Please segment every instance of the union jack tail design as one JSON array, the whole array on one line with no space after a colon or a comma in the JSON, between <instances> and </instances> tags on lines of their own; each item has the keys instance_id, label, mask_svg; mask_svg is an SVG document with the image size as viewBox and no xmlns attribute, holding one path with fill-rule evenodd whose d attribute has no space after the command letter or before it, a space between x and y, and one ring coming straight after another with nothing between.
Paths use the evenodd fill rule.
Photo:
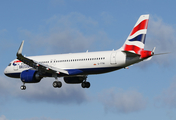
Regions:
<instances>
[{"instance_id":1,"label":"union jack tail design","mask_svg":"<svg viewBox=\"0 0 176 120\"><path fill-rule=\"evenodd\" d=\"M149 18L149 17L148 13L147 15L141 15L138 20L131 32L124 44L122 48L123 51L127 51L135 53L141 55L141 51L145 50L144 49L145 39L147 31L148 22Z\"/></svg>"}]
</instances>

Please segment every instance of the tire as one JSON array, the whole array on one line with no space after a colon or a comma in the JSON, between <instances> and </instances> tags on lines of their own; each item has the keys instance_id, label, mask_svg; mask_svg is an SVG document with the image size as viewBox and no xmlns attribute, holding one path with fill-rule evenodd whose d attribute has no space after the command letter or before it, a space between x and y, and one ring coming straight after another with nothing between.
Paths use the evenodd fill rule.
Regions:
<instances>
[{"instance_id":1,"label":"tire","mask_svg":"<svg viewBox=\"0 0 176 120\"><path fill-rule=\"evenodd\" d=\"M56 88L61 88L62 86L62 82L58 81L54 81L53 83L53 87Z\"/></svg>"},{"instance_id":2,"label":"tire","mask_svg":"<svg viewBox=\"0 0 176 120\"><path fill-rule=\"evenodd\" d=\"M25 84L24 86L23 84L20 88L21 90L25 90L26 88Z\"/></svg>"},{"instance_id":3,"label":"tire","mask_svg":"<svg viewBox=\"0 0 176 120\"><path fill-rule=\"evenodd\" d=\"M60 88L62 87L62 82L58 81L57 83L57 87Z\"/></svg>"},{"instance_id":4,"label":"tire","mask_svg":"<svg viewBox=\"0 0 176 120\"><path fill-rule=\"evenodd\" d=\"M81 86L83 87L81 88L85 88L86 86L86 82L82 82Z\"/></svg>"},{"instance_id":5,"label":"tire","mask_svg":"<svg viewBox=\"0 0 176 120\"><path fill-rule=\"evenodd\" d=\"M90 82L86 82L86 88L89 88L90 86Z\"/></svg>"},{"instance_id":6,"label":"tire","mask_svg":"<svg viewBox=\"0 0 176 120\"><path fill-rule=\"evenodd\" d=\"M57 86L57 81L54 81L53 83L53 87L56 88Z\"/></svg>"}]
</instances>

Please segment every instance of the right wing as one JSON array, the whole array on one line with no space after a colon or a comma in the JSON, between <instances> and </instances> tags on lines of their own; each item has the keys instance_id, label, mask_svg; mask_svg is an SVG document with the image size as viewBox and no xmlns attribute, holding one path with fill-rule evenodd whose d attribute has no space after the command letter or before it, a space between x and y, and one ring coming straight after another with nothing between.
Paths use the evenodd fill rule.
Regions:
<instances>
[{"instance_id":1,"label":"right wing","mask_svg":"<svg viewBox=\"0 0 176 120\"><path fill-rule=\"evenodd\" d=\"M33 68L38 70L39 71L48 73L57 74L63 73L64 74L69 75L68 71L67 71L63 69L58 68L44 64L40 63L39 62L28 58L23 56L22 54L23 44L24 46L24 42L23 40L18 51L16 55L18 60L19 60Z\"/></svg>"}]
</instances>

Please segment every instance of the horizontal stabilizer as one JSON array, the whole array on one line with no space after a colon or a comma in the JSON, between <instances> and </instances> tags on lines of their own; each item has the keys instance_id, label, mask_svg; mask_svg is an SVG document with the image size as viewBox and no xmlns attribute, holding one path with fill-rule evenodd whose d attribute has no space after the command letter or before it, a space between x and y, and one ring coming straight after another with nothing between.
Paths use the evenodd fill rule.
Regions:
<instances>
[{"instance_id":1,"label":"horizontal stabilizer","mask_svg":"<svg viewBox=\"0 0 176 120\"><path fill-rule=\"evenodd\" d=\"M129 57L139 57L140 55L132 52L126 51L121 51L125 53L127 53L125 54Z\"/></svg>"}]
</instances>

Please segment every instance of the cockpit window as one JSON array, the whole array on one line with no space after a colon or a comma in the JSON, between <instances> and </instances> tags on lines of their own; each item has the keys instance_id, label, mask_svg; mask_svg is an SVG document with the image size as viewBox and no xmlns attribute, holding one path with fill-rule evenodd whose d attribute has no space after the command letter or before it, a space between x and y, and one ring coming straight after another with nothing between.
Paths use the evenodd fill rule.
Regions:
<instances>
[{"instance_id":1,"label":"cockpit window","mask_svg":"<svg viewBox=\"0 0 176 120\"><path fill-rule=\"evenodd\" d=\"M10 64L7 66L11 66L11 62Z\"/></svg>"}]
</instances>

